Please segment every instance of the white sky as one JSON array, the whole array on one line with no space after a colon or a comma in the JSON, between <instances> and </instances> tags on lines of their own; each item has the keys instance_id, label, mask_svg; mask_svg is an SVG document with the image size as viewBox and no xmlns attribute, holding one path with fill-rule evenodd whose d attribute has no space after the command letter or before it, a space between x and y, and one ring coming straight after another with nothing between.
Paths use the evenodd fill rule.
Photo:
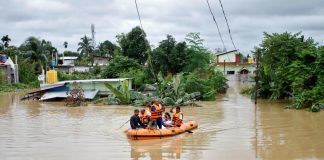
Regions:
<instances>
[{"instance_id":1,"label":"white sky","mask_svg":"<svg viewBox=\"0 0 324 160\"><path fill-rule=\"evenodd\" d=\"M0 36L8 34L12 40L10 44L19 45L29 36L34 36L51 41L60 51L63 51L63 42L66 41L69 43L68 49L74 51L77 49L77 44L82 36L86 35L91 36L90 27L93 23L96 28L96 43L106 40L116 42L116 35L122 33L127 33L134 27L139 24L135 6L134 0L23 0L0 0ZM243 54L248 54L253 48L261 43L264 31L269 33L290 31L294 33L301 31L307 37L312 37L321 44L323 44L324 37L324 0L319 0L223 0L223 5L232 31L232 35L237 46ZM190 32L200 32L203 39L205 39L205 46L211 49L223 48L216 28L208 9L206 0L137 0L141 16L144 29L152 46L157 46L160 41L166 38L166 34L170 34L174 36L177 41L183 41L186 34ZM230 41L225 22L218 0L209 0L217 21L219 24L226 46L229 50L233 48Z\"/></svg>"}]
</instances>

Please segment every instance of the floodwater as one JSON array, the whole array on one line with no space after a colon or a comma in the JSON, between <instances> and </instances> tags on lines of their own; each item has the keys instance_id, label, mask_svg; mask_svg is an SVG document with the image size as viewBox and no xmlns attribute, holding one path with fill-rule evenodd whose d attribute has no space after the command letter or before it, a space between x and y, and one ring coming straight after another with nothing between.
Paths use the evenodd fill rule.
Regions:
<instances>
[{"instance_id":1,"label":"floodwater","mask_svg":"<svg viewBox=\"0 0 324 160\"><path fill-rule=\"evenodd\" d=\"M72 108L66 107L61 103L40 103L36 101L19 101L20 94L0 94L0 160L14 160L18 159L31 160L40 160L47 159L51 160L74 159L82 160L93 159L187 159L195 160L200 159L238 159L242 160L263 159L285 160L290 159L324 159L324 112L314 113L302 110L287 110L283 108L289 104L285 102L274 102L266 100L260 100L256 108L251 98L240 95L239 90L246 84L230 81L228 93L219 97L216 102L198 102L204 107L182 107L186 120L197 120L200 127L191 133L185 133L181 135L166 139L158 140L132 141L127 139L124 131L128 128L128 124L119 129L129 118L133 111L134 107L128 106L107 106L89 105L85 107L78 107Z\"/></svg>"}]
</instances>

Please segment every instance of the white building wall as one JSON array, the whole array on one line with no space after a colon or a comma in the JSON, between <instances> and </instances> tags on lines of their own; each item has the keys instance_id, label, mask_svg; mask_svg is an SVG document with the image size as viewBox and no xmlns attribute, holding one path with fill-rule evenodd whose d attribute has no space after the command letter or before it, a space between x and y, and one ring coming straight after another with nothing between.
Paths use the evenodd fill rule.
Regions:
<instances>
[{"instance_id":1,"label":"white building wall","mask_svg":"<svg viewBox=\"0 0 324 160\"><path fill-rule=\"evenodd\" d=\"M233 52L231 53L220 55L218 57L218 62L224 62L225 59L225 62L236 62L236 52Z\"/></svg>"}]
</instances>

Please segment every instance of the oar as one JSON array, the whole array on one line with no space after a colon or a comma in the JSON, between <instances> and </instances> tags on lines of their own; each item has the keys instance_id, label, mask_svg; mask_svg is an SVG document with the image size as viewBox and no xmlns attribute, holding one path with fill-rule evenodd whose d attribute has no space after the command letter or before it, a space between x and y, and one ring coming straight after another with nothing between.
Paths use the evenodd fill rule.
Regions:
<instances>
[{"instance_id":1,"label":"oar","mask_svg":"<svg viewBox=\"0 0 324 160\"><path fill-rule=\"evenodd\" d=\"M131 120L127 120L129 121L126 121L123 125L118 128L119 130L121 128Z\"/></svg>"},{"instance_id":2,"label":"oar","mask_svg":"<svg viewBox=\"0 0 324 160\"><path fill-rule=\"evenodd\" d=\"M194 133L190 130L185 130L185 132L190 133Z\"/></svg>"}]
</instances>

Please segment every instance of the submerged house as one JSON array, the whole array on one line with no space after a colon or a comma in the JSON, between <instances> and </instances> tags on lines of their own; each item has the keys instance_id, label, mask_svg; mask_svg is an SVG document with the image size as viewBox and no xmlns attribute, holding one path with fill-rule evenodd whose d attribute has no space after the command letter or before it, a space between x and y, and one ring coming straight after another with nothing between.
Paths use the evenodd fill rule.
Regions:
<instances>
[{"instance_id":1,"label":"submerged house","mask_svg":"<svg viewBox=\"0 0 324 160\"><path fill-rule=\"evenodd\" d=\"M19 82L18 67L17 61L15 65L9 56L3 54L2 55L0 51L0 77L4 79L2 80L9 84L12 83L17 83Z\"/></svg>"},{"instance_id":2,"label":"submerged house","mask_svg":"<svg viewBox=\"0 0 324 160\"><path fill-rule=\"evenodd\" d=\"M234 50L226 52L217 54L216 55L216 68L220 71L224 72L224 75L230 80L249 81L253 81L253 74L255 73L256 67L255 63L253 60L253 58L249 57L246 62L239 61L239 54L238 50Z\"/></svg>"},{"instance_id":3,"label":"submerged house","mask_svg":"<svg viewBox=\"0 0 324 160\"><path fill-rule=\"evenodd\" d=\"M40 90L33 92L28 93L25 97L33 97L37 96L39 100L44 101L57 100L61 100L67 98L68 94L66 93L70 90L73 89L73 83L78 83L78 84L84 91L84 98L90 100L94 99L96 95L104 97L109 95L113 93L105 86L105 82L110 84L116 88L120 87L122 82L127 81L129 89L130 90L132 90L132 79L130 78L116 78L114 79L99 79L81 80L77 80L61 81L56 83L50 84L42 84L40 88Z\"/></svg>"}]
</instances>

